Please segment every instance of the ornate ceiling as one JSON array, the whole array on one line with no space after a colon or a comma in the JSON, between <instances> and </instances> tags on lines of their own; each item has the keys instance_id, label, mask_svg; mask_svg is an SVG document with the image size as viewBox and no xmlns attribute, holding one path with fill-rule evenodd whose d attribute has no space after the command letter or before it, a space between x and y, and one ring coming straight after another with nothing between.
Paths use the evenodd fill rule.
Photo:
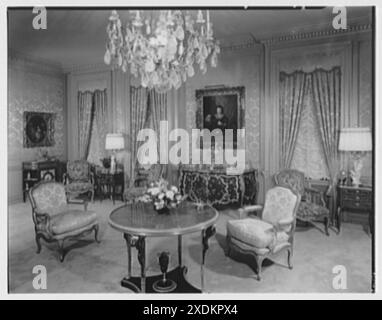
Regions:
<instances>
[{"instance_id":1,"label":"ornate ceiling","mask_svg":"<svg viewBox=\"0 0 382 320\"><path fill-rule=\"evenodd\" d=\"M8 14L9 32L9 40L8 45L11 50L24 55L58 63L64 68L86 64L99 64L103 63L106 39L106 27L111 10L62 10L47 9L47 30L35 30L31 27L34 15L31 10L22 10L10 10ZM323 8L325 9L282 10L211 10L211 19L213 23L216 38L221 40L222 46L227 46L247 43L255 39L260 40L306 32L325 30L331 29L334 15L331 8ZM364 7L348 7L348 25L371 24L371 9ZM128 11L118 10L123 22L127 20L129 15Z\"/></svg>"}]
</instances>

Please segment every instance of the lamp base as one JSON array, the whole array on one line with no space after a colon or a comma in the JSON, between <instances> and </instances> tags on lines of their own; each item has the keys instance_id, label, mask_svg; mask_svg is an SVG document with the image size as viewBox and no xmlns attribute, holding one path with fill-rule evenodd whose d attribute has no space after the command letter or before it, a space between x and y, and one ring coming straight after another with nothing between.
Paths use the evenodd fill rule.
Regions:
<instances>
[{"instance_id":1,"label":"lamp base","mask_svg":"<svg viewBox=\"0 0 382 320\"><path fill-rule=\"evenodd\" d=\"M114 152L111 156L110 167L110 173L114 174L116 171L116 158Z\"/></svg>"},{"instance_id":2,"label":"lamp base","mask_svg":"<svg viewBox=\"0 0 382 320\"><path fill-rule=\"evenodd\" d=\"M363 166L363 154L359 152L357 152L357 153L353 155L354 163L354 169L350 171L352 179L352 185L357 187L362 184L361 183L360 178L361 180L361 174Z\"/></svg>"}]
</instances>

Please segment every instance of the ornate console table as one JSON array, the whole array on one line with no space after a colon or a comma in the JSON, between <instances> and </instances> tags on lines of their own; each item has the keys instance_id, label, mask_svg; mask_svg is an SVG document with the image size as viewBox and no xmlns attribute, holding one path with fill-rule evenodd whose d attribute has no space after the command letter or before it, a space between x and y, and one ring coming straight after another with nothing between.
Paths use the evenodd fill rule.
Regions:
<instances>
[{"instance_id":1,"label":"ornate console table","mask_svg":"<svg viewBox=\"0 0 382 320\"><path fill-rule=\"evenodd\" d=\"M179 187L182 194L187 194L190 201L208 203L216 207L220 207L228 205L236 205L241 206L247 204L255 204L258 191L258 171L255 169L248 169L241 173L227 173L225 169L204 169L180 167Z\"/></svg>"}]
</instances>

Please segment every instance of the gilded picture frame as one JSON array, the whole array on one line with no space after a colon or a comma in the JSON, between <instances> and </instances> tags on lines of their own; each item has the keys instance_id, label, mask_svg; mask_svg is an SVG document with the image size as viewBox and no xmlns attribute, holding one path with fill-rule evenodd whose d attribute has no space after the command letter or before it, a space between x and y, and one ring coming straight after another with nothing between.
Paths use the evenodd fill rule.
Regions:
<instances>
[{"instance_id":1,"label":"gilded picture frame","mask_svg":"<svg viewBox=\"0 0 382 320\"><path fill-rule=\"evenodd\" d=\"M238 86L236 87L227 87L209 88L196 90L196 102L197 106L196 115L196 127L199 129L208 129L212 130L217 128L224 129L233 129L234 136L233 147L235 150L237 146L236 144L237 138L236 130L245 128L245 86ZM223 114L223 124L213 120L218 109L222 109L219 112ZM199 147L203 148L202 142ZM217 123L221 125L216 125Z\"/></svg>"},{"instance_id":2,"label":"gilded picture frame","mask_svg":"<svg viewBox=\"0 0 382 320\"><path fill-rule=\"evenodd\" d=\"M23 136L23 148L48 147L55 145L54 134L54 127L55 113L36 112L32 112L26 111L23 114L24 131Z\"/></svg>"}]
</instances>

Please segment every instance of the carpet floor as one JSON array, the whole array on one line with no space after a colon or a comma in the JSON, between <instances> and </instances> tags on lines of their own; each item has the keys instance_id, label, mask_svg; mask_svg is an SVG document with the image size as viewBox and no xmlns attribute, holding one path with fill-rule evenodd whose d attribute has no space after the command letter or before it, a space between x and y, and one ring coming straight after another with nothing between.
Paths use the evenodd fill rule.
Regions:
<instances>
[{"instance_id":1,"label":"carpet floor","mask_svg":"<svg viewBox=\"0 0 382 320\"><path fill-rule=\"evenodd\" d=\"M210 246L207 252L205 271L205 288L208 293L308 293L371 292L371 238L361 225L344 223L340 236L331 230L331 236L327 237L317 229L300 227L296 230L293 262L294 268L290 271L286 266L286 253L276 258L277 262L273 264L264 262L261 282L257 281L255 275L256 265L253 257L234 254L232 258L224 256L225 249L226 221L236 218L236 212L232 210L224 210L219 216L216 236L210 239ZM89 204L89 209L97 212L100 221L99 244L94 242L93 234L80 240L66 243L71 248L62 264L58 261L57 244L43 244L41 253L37 254L30 206L29 202L9 205L8 268L9 272L8 283L10 293L131 293L131 291L120 286L120 281L127 272L127 259L125 242L121 234L109 226L107 220L112 209L121 206L121 201L113 205L110 199ZM184 236L183 245L183 262L188 268L187 280L196 287L200 287L201 240L200 233ZM177 242L175 238L149 238L146 242L146 255L147 275L160 273L156 254L167 249L171 254L170 266L177 266ZM45 265L47 272L47 289L36 291L32 284L34 276L32 270L35 265ZM333 280L336 275L332 270L337 264L345 267L347 276L346 289L339 290L333 289ZM139 275L140 270L135 248L133 252L133 274Z\"/></svg>"}]
</instances>

